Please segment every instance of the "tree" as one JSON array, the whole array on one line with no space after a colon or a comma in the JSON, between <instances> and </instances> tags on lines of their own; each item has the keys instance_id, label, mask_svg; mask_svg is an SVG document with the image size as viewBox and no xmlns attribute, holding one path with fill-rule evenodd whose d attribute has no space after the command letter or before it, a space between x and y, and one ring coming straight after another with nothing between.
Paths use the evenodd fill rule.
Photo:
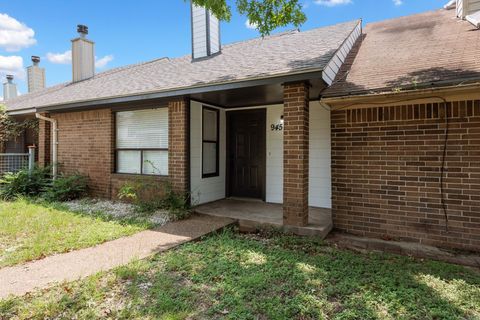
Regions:
<instances>
[{"instance_id":1,"label":"tree","mask_svg":"<svg viewBox=\"0 0 480 320\"><path fill-rule=\"evenodd\" d=\"M8 115L5 106L0 104L0 152L2 152L5 145L8 141L19 137L25 130L30 129L34 130L36 133L38 130L38 123L37 119L28 119L21 121L17 121L9 116Z\"/></svg>"},{"instance_id":2,"label":"tree","mask_svg":"<svg viewBox=\"0 0 480 320\"><path fill-rule=\"evenodd\" d=\"M292 24L297 28L303 24L306 20L306 16L302 9L302 6L298 0L235 0L236 6L239 13L246 16L251 24L255 26L262 36L268 35L273 30L277 28ZM190 0L195 4L209 9L219 20L230 21L231 17L231 9L226 0Z\"/></svg>"}]
</instances>

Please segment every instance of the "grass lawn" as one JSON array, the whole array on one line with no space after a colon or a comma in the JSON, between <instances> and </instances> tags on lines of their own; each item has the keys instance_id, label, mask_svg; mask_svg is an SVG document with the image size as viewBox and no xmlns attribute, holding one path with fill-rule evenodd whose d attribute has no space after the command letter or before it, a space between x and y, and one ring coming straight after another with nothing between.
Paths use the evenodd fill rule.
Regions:
<instances>
[{"instance_id":1,"label":"grass lawn","mask_svg":"<svg viewBox=\"0 0 480 320\"><path fill-rule=\"evenodd\" d=\"M229 229L222 233L208 237L198 242L192 242L147 260L137 261L113 271L99 274L77 282L62 285L24 297L0 301L0 318L18 319L190 319L480 319L480 275L478 271L444 263L418 260L406 257L387 254L361 254L334 248L312 239L278 235L258 236L239 235Z\"/></svg>"},{"instance_id":2,"label":"grass lawn","mask_svg":"<svg viewBox=\"0 0 480 320\"><path fill-rule=\"evenodd\" d=\"M107 221L101 214L89 216L71 212L59 205L53 205L37 204L24 199L19 199L12 202L0 201L0 267L9 266L32 260L39 259L45 256L91 246L110 240L135 233L148 227L148 225L136 224L131 224L115 221Z\"/></svg>"}]
</instances>

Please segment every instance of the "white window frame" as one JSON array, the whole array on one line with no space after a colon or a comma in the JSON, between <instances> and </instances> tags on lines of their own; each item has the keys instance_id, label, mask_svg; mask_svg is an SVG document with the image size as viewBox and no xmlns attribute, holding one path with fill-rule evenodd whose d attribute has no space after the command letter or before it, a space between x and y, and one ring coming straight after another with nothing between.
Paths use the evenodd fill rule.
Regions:
<instances>
[{"instance_id":1,"label":"white window frame","mask_svg":"<svg viewBox=\"0 0 480 320\"><path fill-rule=\"evenodd\" d=\"M143 147L137 148L121 148L117 147L118 133L118 123L117 114L124 112L131 112L147 110L149 109L135 109L133 110L124 110L115 112L114 118L115 120L115 142L114 140L115 146L115 163L114 172L118 174L136 175L149 176L163 176L167 177L169 173L165 174L149 173L144 173L144 156L145 152L150 152L154 151L167 152L167 163L169 156L169 148L147 148ZM140 168L139 173L120 172L118 169L119 157L119 151L135 151L140 152ZM169 119L167 117L167 141L169 138L169 125L168 123ZM167 107L163 107L161 108L148 108L151 109L163 109ZM168 169L168 162L167 167Z\"/></svg>"}]
</instances>

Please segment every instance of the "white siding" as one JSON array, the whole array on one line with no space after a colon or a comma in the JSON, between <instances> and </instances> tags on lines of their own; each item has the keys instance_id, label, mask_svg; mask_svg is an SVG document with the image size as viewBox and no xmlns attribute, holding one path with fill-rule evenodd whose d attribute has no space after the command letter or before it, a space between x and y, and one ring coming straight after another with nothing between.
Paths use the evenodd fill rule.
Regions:
<instances>
[{"instance_id":1,"label":"white siding","mask_svg":"<svg viewBox=\"0 0 480 320\"><path fill-rule=\"evenodd\" d=\"M210 15L209 21L210 19L210 47L211 55L220 51L220 36L219 23L218 19L214 16Z\"/></svg>"},{"instance_id":2,"label":"white siding","mask_svg":"<svg viewBox=\"0 0 480 320\"><path fill-rule=\"evenodd\" d=\"M72 58L73 82L81 81L90 78L94 76L95 71L94 46L94 42L86 39L78 38L73 40L72 41Z\"/></svg>"},{"instance_id":3,"label":"white siding","mask_svg":"<svg viewBox=\"0 0 480 320\"><path fill-rule=\"evenodd\" d=\"M310 102L310 121L309 126L310 130L309 161L309 205L315 207L331 208L331 140L330 117L330 111L324 108L317 102Z\"/></svg>"},{"instance_id":4,"label":"white siding","mask_svg":"<svg viewBox=\"0 0 480 320\"><path fill-rule=\"evenodd\" d=\"M193 5L192 6L192 31L193 33L192 38L193 44L192 42L193 48L193 58L195 58L207 56L207 46L206 39L207 35L206 28L206 12L205 8Z\"/></svg>"},{"instance_id":5,"label":"white siding","mask_svg":"<svg viewBox=\"0 0 480 320\"><path fill-rule=\"evenodd\" d=\"M457 9L457 17L459 17L463 19L468 15L470 15L480 10L480 0L457 0L456 11Z\"/></svg>"},{"instance_id":6,"label":"white siding","mask_svg":"<svg viewBox=\"0 0 480 320\"><path fill-rule=\"evenodd\" d=\"M192 5L192 42L193 50L192 54L194 59L208 56L207 42L209 41L211 55L220 51L220 30L219 32L220 25L218 19L204 8L198 6ZM208 15L210 38L207 40L207 13Z\"/></svg>"},{"instance_id":7,"label":"white siding","mask_svg":"<svg viewBox=\"0 0 480 320\"><path fill-rule=\"evenodd\" d=\"M266 134L266 153L267 151L266 160L266 202L275 203L283 203L283 131L272 131L270 125L279 123L283 114L283 105L276 105L267 107L266 118L267 123L266 126L267 133Z\"/></svg>"},{"instance_id":8,"label":"white siding","mask_svg":"<svg viewBox=\"0 0 480 320\"><path fill-rule=\"evenodd\" d=\"M340 47L324 69L322 77L325 82L329 85L332 84L337 74L345 60L355 43L362 33L362 27L360 22L350 35Z\"/></svg>"},{"instance_id":9,"label":"white siding","mask_svg":"<svg viewBox=\"0 0 480 320\"><path fill-rule=\"evenodd\" d=\"M17 97L17 89L16 84L7 82L3 84L3 97L4 101Z\"/></svg>"},{"instance_id":10,"label":"white siding","mask_svg":"<svg viewBox=\"0 0 480 320\"><path fill-rule=\"evenodd\" d=\"M331 208L331 148L330 125L330 112L321 107L318 102L310 102L310 163L309 206ZM194 204L200 204L225 198L226 133L225 111L221 110L220 115L220 177L201 179L201 139L202 125L201 116L202 104L191 101L191 187ZM266 106L266 155L266 202L273 203L283 203L283 131L271 131L271 124L280 124L283 113L283 104Z\"/></svg>"},{"instance_id":11,"label":"white siding","mask_svg":"<svg viewBox=\"0 0 480 320\"><path fill-rule=\"evenodd\" d=\"M28 92L34 92L45 88L45 69L37 66L30 66L27 68L28 88Z\"/></svg>"},{"instance_id":12,"label":"white siding","mask_svg":"<svg viewBox=\"0 0 480 320\"><path fill-rule=\"evenodd\" d=\"M191 100L190 122L191 174L191 189L193 206L225 198L225 183L226 149L226 120L225 111L221 109L219 113L220 117L219 166L219 177L202 178L202 108L203 104Z\"/></svg>"},{"instance_id":13,"label":"white siding","mask_svg":"<svg viewBox=\"0 0 480 320\"><path fill-rule=\"evenodd\" d=\"M315 207L331 208L331 146L330 123L330 112L322 107L318 102L310 102L310 142L309 151L310 155L309 164L309 205ZM266 148L267 153L266 180L266 201L273 203L283 203L283 131L272 131L270 125L278 123L283 112L283 105L267 106L267 135Z\"/></svg>"}]
</instances>

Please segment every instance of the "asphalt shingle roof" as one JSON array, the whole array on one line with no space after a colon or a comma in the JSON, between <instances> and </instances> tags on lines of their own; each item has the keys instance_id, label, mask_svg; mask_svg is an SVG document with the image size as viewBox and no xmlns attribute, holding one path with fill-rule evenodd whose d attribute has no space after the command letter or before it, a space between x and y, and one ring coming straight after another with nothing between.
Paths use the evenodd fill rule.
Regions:
<instances>
[{"instance_id":1,"label":"asphalt shingle roof","mask_svg":"<svg viewBox=\"0 0 480 320\"><path fill-rule=\"evenodd\" d=\"M71 103L118 97L123 97L150 93L177 90L183 88L195 87L279 76L287 74L322 70L345 40L360 22L358 20L302 32L293 31L231 44L222 47L222 53L209 58L192 62L190 55L172 59L164 58L114 69L97 74L92 78L81 82L60 84L35 93L23 95L6 102L8 110L13 111L57 105L67 105Z\"/></svg>"},{"instance_id":2,"label":"asphalt shingle roof","mask_svg":"<svg viewBox=\"0 0 480 320\"><path fill-rule=\"evenodd\" d=\"M441 10L403 17L366 25L364 29L363 41L356 46L351 52L333 84L321 94L325 96L340 96L371 93L389 92L398 88L432 85L440 86L455 81L461 82L467 79L480 79L480 30L476 29L468 22L455 18L455 11Z\"/></svg>"}]
</instances>

